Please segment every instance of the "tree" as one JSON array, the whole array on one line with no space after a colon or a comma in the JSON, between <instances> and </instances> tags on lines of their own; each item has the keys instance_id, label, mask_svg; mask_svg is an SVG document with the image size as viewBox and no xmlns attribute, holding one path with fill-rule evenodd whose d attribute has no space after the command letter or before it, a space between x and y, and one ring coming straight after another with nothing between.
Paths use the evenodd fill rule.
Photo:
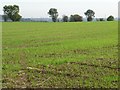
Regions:
<instances>
[{"instance_id":1,"label":"tree","mask_svg":"<svg viewBox=\"0 0 120 90\"><path fill-rule=\"evenodd\" d=\"M78 22L83 21L82 16L80 16L77 14L73 15L71 15L70 18L70 22Z\"/></svg>"},{"instance_id":2,"label":"tree","mask_svg":"<svg viewBox=\"0 0 120 90\"><path fill-rule=\"evenodd\" d=\"M74 21L76 22L83 21L82 18L82 16L80 16L77 14L75 14L74 17Z\"/></svg>"},{"instance_id":3,"label":"tree","mask_svg":"<svg viewBox=\"0 0 120 90\"><path fill-rule=\"evenodd\" d=\"M94 16L95 18L94 14L95 16L95 12L94 11L89 9L90 10L88 10L84 13L86 16L87 17L87 21L92 21L93 19Z\"/></svg>"},{"instance_id":4,"label":"tree","mask_svg":"<svg viewBox=\"0 0 120 90\"><path fill-rule=\"evenodd\" d=\"M19 14L16 14L14 15L10 18L14 21L20 21L21 17Z\"/></svg>"},{"instance_id":5,"label":"tree","mask_svg":"<svg viewBox=\"0 0 120 90\"><path fill-rule=\"evenodd\" d=\"M108 17L107 20L108 21L114 21L114 17L112 15Z\"/></svg>"},{"instance_id":6,"label":"tree","mask_svg":"<svg viewBox=\"0 0 120 90\"><path fill-rule=\"evenodd\" d=\"M105 19L103 18L96 18L96 21L105 21Z\"/></svg>"},{"instance_id":7,"label":"tree","mask_svg":"<svg viewBox=\"0 0 120 90\"><path fill-rule=\"evenodd\" d=\"M2 15L3 20L6 22L7 22L8 18L8 16L6 15Z\"/></svg>"},{"instance_id":8,"label":"tree","mask_svg":"<svg viewBox=\"0 0 120 90\"><path fill-rule=\"evenodd\" d=\"M100 18L99 20L101 21L105 21L104 18Z\"/></svg>"},{"instance_id":9,"label":"tree","mask_svg":"<svg viewBox=\"0 0 120 90\"><path fill-rule=\"evenodd\" d=\"M53 8L51 8L48 13L50 16L51 18L52 16L52 21L55 22L57 21L58 14L57 9Z\"/></svg>"},{"instance_id":10,"label":"tree","mask_svg":"<svg viewBox=\"0 0 120 90\"><path fill-rule=\"evenodd\" d=\"M62 19L63 19L63 22L68 22L68 16L64 15Z\"/></svg>"},{"instance_id":11,"label":"tree","mask_svg":"<svg viewBox=\"0 0 120 90\"><path fill-rule=\"evenodd\" d=\"M11 6L13 5L7 5L9 6L6 5L3 7L4 15L6 15L13 21L21 21L19 20L23 17L18 14L19 12L19 6L15 5Z\"/></svg>"},{"instance_id":12,"label":"tree","mask_svg":"<svg viewBox=\"0 0 120 90\"><path fill-rule=\"evenodd\" d=\"M74 22L74 15L71 15L70 18L70 22Z\"/></svg>"}]
</instances>

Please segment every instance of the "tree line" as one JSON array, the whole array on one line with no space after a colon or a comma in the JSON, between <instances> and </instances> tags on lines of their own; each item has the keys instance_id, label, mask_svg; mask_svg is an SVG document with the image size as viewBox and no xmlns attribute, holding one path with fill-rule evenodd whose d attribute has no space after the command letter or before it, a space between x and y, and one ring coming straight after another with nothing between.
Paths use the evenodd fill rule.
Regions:
<instances>
[{"instance_id":1,"label":"tree line","mask_svg":"<svg viewBox=\"0 0 120 90\"><path fill-rule=\"evenodd\" d=\"M17 5L7 5L9 6L6 5L3 7L4 15L2 16L5 22L9 19L13 21L13 22L17 21L21 21L19 20L23 17L19 14L19 6ZM66 16L68 15L63 15L62 20L64 22L82 22L83 21L83 17L77 14L73 14L75 15L70 15L70 17ZM58 12L56 8L50 8L48 12L48 13L52 19L53 22L59 22L58 16L59 16ZM93 21L93 20L95 16L95 12L92 10L89 9L84 13L87 19L87 21ZM107 19L107 21L113 21L114 19L114 18L111 14ZM100 19L96 19L96 21L104 21L104 18L98 18Z\"/></svg>"}]
</instances>

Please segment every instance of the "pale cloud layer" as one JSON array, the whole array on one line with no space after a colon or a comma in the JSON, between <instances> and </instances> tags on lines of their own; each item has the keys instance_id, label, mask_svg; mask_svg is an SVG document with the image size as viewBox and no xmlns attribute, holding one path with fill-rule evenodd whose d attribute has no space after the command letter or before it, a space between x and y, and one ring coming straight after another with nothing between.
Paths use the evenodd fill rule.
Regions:
<instances>
[{"instance_id":1,"label":"pale cloud layer","mask_svg":"<svg viewBox=\"0 0 120 90\"><path fill-rule=\"evenodd\" d=\"M91 9L95 11L96 14L94 15L97 17L109 17L107 16L112 15L116 17L118 16L118 1L120 0L0 0L0 2L3 2L1 3L0 4L0 14L4 14L3 13L2 9L4 5L12 5L14 4L19 5L20 9L20 14L24 17L49 17L49 15L47 13L50 8L57 8L59 13L59 17L63 17L61 16L64 15L64 14L70 16L72 14L78 14L84 17L85 17L84 13L87 9Z\"/></svg>"}]
</instances>

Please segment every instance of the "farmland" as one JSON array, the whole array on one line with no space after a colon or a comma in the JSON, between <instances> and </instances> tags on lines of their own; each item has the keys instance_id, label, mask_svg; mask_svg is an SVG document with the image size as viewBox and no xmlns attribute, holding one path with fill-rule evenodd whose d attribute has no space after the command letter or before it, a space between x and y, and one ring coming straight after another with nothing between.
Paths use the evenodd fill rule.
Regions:
<instances>
[{"instance_id":1,"label":"farmland","mask_svg":"<svg viewBox=\"0 0 120 90\"><path fill-rule=\"evenodd\" d=\"M7 22L2 23L3 31L2 35L3 43L2 41L3 52L2 50L3 56L2 62L3 68L2 67L3 76L3 87L12 87L16 88L23 87L33 87L52 88L50 87L56 88L60 87L65 88L71 88L88 87L101 88L99 87L108 88L118 88L118 35L117 22L103 22L79 22L59 23L25 22Z\"/></svg>"}]
</instances>

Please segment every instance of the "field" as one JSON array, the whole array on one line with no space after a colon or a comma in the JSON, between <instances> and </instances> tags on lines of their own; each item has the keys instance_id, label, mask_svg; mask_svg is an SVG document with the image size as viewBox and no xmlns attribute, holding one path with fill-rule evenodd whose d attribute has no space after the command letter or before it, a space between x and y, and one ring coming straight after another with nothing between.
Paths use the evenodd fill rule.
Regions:
<instances>
[{"instance_id":1,"label":"field","mask_svg":"<svg viewBox=\"0 0 120 90\"><path fill-rule=\"evenodd\" d=\"M29 87L56 88L73 88L86 87L101 88L99 87L108 88L118 88L118 35L117 22L83 22L73 23L75 22L67 23L58 23L24 22L5 22L1 25L3 25L3 57L2 61L3 66L2 71L3 69L3 87L11 87L18 88Z\"/></svg>"}]
</instances>

